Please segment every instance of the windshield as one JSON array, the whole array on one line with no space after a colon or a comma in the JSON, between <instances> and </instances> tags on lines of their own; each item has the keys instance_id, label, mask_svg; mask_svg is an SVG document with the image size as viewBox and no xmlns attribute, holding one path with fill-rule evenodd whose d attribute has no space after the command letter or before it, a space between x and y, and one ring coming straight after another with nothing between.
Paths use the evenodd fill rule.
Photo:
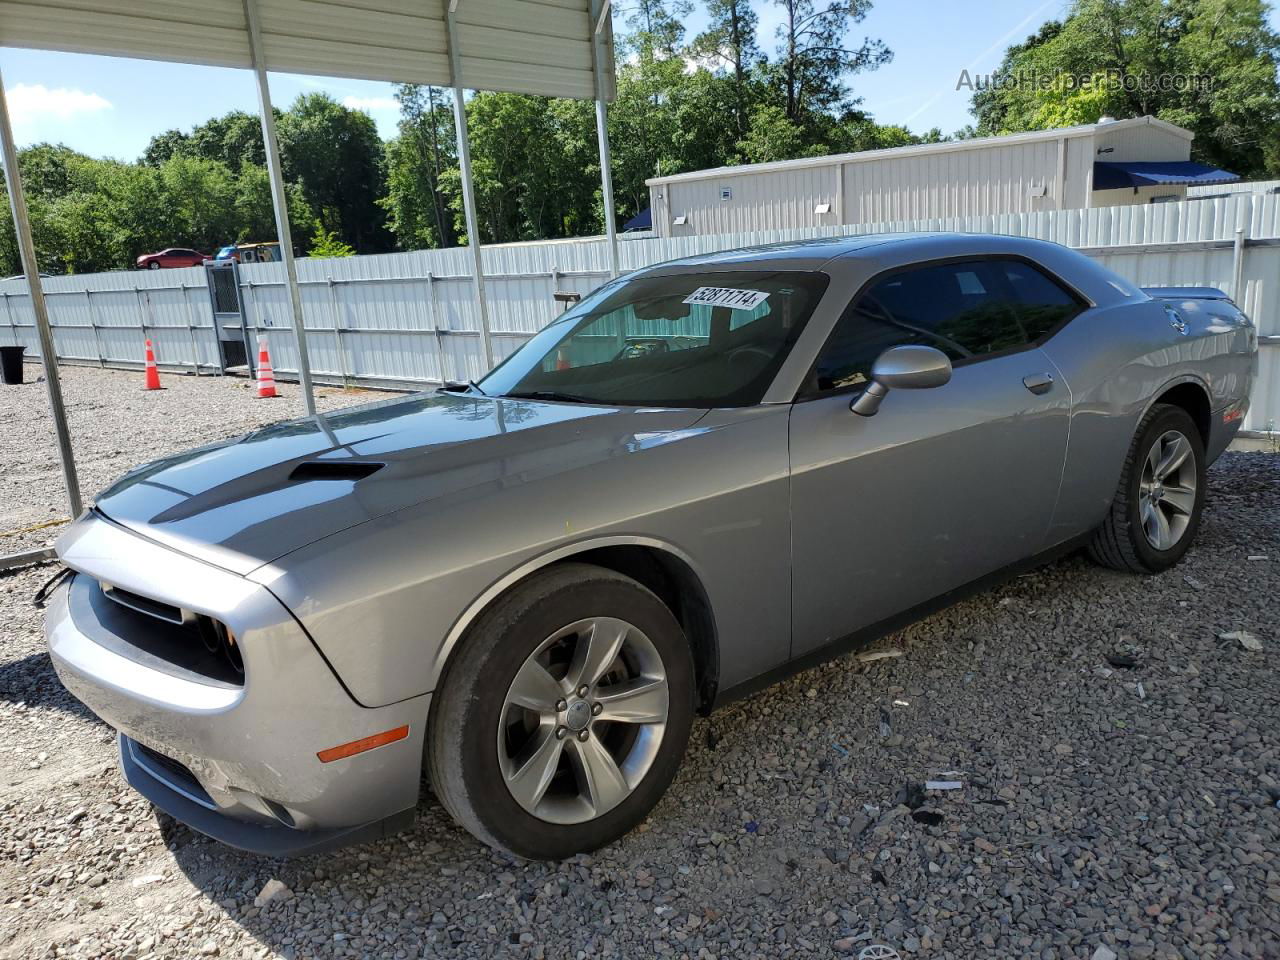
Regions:
<instances>
[{"instance_id":1,"label":"windshield","mask_svg":"<svg viewBox=\"0 0 1280 960\"><path fill-rule=\"evenodd\" d=\"M734 271L629 278L606 285L549 325L482 380L480 386L488 395L633 406L677 406L703 408L752 405L761 400L828 284L826 275L812 272Z\"/></svg>"}]
</instances>

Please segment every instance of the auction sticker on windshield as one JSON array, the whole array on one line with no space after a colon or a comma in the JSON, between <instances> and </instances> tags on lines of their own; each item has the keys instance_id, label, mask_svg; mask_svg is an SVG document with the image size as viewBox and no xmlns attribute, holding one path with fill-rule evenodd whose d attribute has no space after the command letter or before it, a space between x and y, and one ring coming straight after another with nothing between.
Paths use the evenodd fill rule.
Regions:
<instances>
[{"instance_id":1,"label":"auction sticker on windshield","mask_svg":"<svg viewBox=\"0 0 1280 960\"><path fill-rule=\"evenodd\" d=\"M681 302L685 304L696 304L742 310L753 310L770 295L766 292L733 288L708 287L704 286L696 289Z\"/></svg>"}]
</instances>

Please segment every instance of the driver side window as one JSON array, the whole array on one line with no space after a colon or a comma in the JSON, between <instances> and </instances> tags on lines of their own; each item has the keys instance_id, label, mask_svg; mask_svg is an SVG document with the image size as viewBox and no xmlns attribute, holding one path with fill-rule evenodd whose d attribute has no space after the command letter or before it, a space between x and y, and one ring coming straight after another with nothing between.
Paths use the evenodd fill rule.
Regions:
<instances>
[{"instance_id":1,"label":"driver side window","mask_svg":"<svg viewBox=\"0 0 1280 960\"><path fill-rule=\"evenodd\" d=\"M975 260L931 265L892 273L861 294L850 306L838 322L815 367L814 388L821 391L856 388L870 381L871 366L879 355L891 347L903 344L927 345L941 350L955 363L973 361L1029 345L1040 331L1027 335L1016 305L1017 295L1009 280L1006 260Z\"/></svg>"}]
</instances>

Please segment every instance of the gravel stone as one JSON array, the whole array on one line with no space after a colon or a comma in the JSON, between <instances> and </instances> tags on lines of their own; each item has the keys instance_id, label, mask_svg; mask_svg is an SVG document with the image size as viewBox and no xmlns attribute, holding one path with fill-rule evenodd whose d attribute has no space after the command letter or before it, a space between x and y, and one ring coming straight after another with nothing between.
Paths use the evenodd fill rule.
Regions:
<instances>
[{"instance_id":1,"label":"gravel stone","mask_svg":"<svg viewBox=\"0 0 1280 960\"><path fill-rule=\"evenodd\" d=\"M158 814L118 776L114 734L60 687L43 648L42 617L29 598L55 570L49 565L0 574L0 960L47 958L435 958L771 958L854 956L868 943L886 944L905 956L1235 960L1280 956L1280 745L1280 646L1275 641L1280 608L1273 562L1246 562L1249 556L1280 556L1280 457L1230 452L1209 470L1205 518L1196 544L1177 569L1159 577L1126 577L1069 557L934 615L873 645L902 655L829 662L697 722L677 781L643 827L606 849L559 864L526 863L489 851L456 826L426 792L413 829L385 841L291 862L258 858L221 846ZM163 375L165 392L141 392L141 374L65 367L64 390L88 494L140 462L301 412L295 386L283 384L284 400L256 401L240 380ZM0 388L5 464L0 480L0 533L65 516L43 384ZM56 527L0 537L0 553L42 545L58 534ZM963 772L964 789L917 796L918 786L946 771ZM322 390L321 409L384 395ZM294 896L254 905L273 879ZM1218 637L1238 630L1261 640L1257 651ZM1132 668L1106 667L1116 654L1133 658Z\"/></svg>"}]
</instances>

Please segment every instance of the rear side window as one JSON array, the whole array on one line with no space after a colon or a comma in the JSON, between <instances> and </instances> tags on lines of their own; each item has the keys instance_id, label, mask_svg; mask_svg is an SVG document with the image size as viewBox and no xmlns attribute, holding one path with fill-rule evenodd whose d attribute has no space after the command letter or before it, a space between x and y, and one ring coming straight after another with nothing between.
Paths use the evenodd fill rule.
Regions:
<instances>
[{"instance_id":1,"label":"rear side window","mask_svg":"<svg viewBox=\"0 0 1280 960\"><path fill-rule=\"evenodd\" d=\"M855 387L868 381L873 361L888 348L903 344L929 345L942 351L956 364L975 361L1025 348L1081 309L1076 300L1039 270L1018 260L978 260L935 264L892 273L859 295L838 323L817 362L812 386L821 391Z\"/></svg>"},{"instance_id":2,"label":"rear side window","mask_svg":"<svg viewBox=\"0 0 1280 960\"><path fill-rule=\"evenodd\" d=\"M1027 336L1034 341L1046 335L1080 312L1082 307L1078 300L1036 267L1022 261L1007 261L1004 265L1012 289L1017 300L1019 316Z\"/></svg>"}]
</instances>

